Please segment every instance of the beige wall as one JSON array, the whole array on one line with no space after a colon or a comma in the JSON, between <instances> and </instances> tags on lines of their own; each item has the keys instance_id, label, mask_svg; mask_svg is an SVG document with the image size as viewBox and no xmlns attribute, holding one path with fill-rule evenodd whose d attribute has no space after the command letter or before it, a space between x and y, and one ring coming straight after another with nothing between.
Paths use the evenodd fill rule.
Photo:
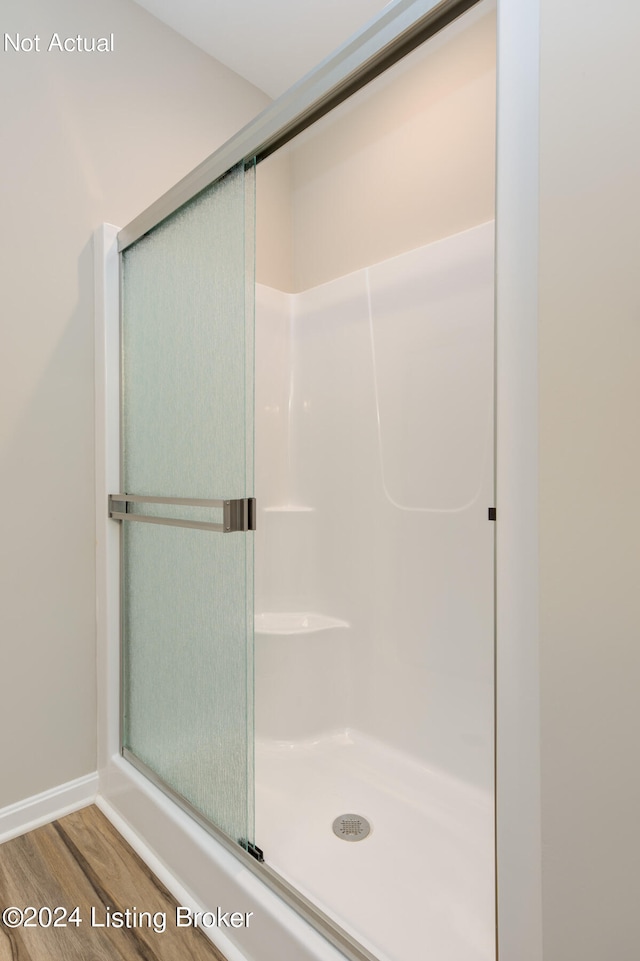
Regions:
<instances>
[{"instance_id":1,"label":"beige wall","mask_svg":"<svg viewBox=\"0 0 640 961\"><path fill-rule=\"evenodd\" d=\"M545 961L634 961L640 953L640 723L640 283L640 124L638 120L640 6L617 0L605 7L572 0L542 0L540 136L540 573L542 765L543 915Z\"/></svg>"},{"instance_id":2,"label":"beige wall","mask_svg":"<svg viewBox=\"0 0 640 961\"><path fill-rule=\"evenodd\" d=\"M293 281L292 187L291 153L288 149L281 149L257 165L256 172L256 282L287 292L293 291Z\"/></svg>"},{"instance_id":3,"label":"beige wall","mask_svg":"<svg viewBox=\"0 0 640 961\"><path fill-rule=\"evenodd\" d=\"M47 38L55 31L66 36L115 34L114 54L0 53L0 88L3 92L0 179L2 186L2 306L0 334L0 465L2 513L1 591L0 808L96 769L93 417L93 285L92 232L103 221L124 225L267 104L265 95L182 39L129 0L29 0L4 0L2 32Z\"/></svg>"},{"instance_id":4,"label":"beige wall","mask_svg":"<svg viewBox=\"0 0 640 961\"><path fill-rule=\"evenodd\" d=\"M294 289L300 291L494 218L495 144L495 13L483 3L296 139L292 156Z\"/></svg>"},{"instance_id":5,"label":"beige wall","mask_svg":"<svg viewBox=\"0 0 640 961\"><path fill-rule=\"evenodd\" d=\"M495 149L495 12L485 3L467 15L258 166L257 181L257 281L287 291L301 291L494 218Z\"/></svg>"}]
</instances>

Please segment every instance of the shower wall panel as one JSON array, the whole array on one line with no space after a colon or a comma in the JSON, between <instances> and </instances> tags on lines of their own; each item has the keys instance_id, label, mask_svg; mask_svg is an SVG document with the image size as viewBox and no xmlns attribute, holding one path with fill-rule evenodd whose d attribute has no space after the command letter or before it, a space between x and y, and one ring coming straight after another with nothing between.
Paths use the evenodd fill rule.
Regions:
<instances>
[{"instance_id":1,"label":"shower wall panel","mask_svg":"<svg viewBox=\"0 0 640 961\"><path fill-rule=\"evenodd\" d=\"M264 503L275 505L285 503L289 495L288 462L288 420L290 373L290 328L291 298L286 293L263 285L257 285L256 296L259 300L256 307L255 349L257 358L255 412L256 419L255 434L255 459L261 466L261 497ZM262 606L261 585L256 581L256 603Z\"/></svg>"},{"instance_id":2,"label":"shower wall panel","mask_svg":"<svg viewBox=\"0 0 640 961\"><path fill-rule=\"evenodd\" d=\"M257 485L264 476L269 494L263 501L264 551L257 543L257 611L315 612L348 625L314 632L257 634L257 734L293 741L347 728L363 731L447 773L490 790L492 785L493 697L493 529L486 512L493 503L493 224L486 224L295 295L279 295L282 312L279 337L290 344L281 350L280 378L287 386L287 404L273 367L257 370L257 432L267 431L282 459L268 455L268 442L257 450ZM274 291L259 287L257 303L257 342L273 322Z\"/></svg>"}]
</instances>

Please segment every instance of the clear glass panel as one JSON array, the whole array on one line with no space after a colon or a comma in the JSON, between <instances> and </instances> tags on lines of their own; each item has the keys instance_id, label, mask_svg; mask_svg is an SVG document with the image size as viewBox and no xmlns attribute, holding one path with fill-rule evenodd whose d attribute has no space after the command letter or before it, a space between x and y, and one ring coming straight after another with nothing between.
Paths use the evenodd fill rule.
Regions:
<instances>
[{"instance_id":1,"label":"clear glass panel","mask_svg":"<svg viewBox=\"0 0 640 961\"><path fill-rule=\"evenodd\" d=\"M494 526L486 511L493 504L493 280L495 152L495 3L477 5L258 165L256 480L261 499L256 542L256 832L271 869L278 872L375 955L388 961L487 961L495 956L494 735ZM369 821L371 834L353 838L356 822Z\"/></svg>"},{"instance_id":2,"label":"clear glass panel","mask_svg":"<svg viewBox=\"0 0 640 961\"><path fill-rule=\"evenodd\" d=\"M254 170L239 166L123 253L123 490L130 494L187 498L239 498L253 495L253 426ZM123 746L174 791L235 840L253 841L253 534L179 528L127 521L123 525L123 655L124 663ZM214 523L221 519L220 508L134 503L130 512Z\"/></svg>"}]
</instances>

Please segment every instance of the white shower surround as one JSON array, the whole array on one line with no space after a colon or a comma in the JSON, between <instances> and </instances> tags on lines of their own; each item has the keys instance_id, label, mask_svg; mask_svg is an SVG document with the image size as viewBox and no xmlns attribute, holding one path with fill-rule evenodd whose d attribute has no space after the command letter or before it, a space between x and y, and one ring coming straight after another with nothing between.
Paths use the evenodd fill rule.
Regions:
<instances>
[{"instance_id":1,"label":"white shower surround","mask_svg":"<svg viewBox=\"0 0 640 961\"><path fill-rule=\"evenodd\" d=\"M494 223L490 222L300 293L287 294L258 285L256 300L256 487L260 515L256 535L256 837L269 863L383 958L410 961L422 923L424 944L446 961L486 961L494 952L493 774L493 567L494 529L486 510L493 505L493 427ZM343 811L361 811L375 823L372 835L360 845L345 845L331 834L331 820ZM315 618L299 616L300 632L292 629L296 611L315 611ZM406 884L396 883L400 864L406 864ZM402 933L389 920L404 915Z\"/></svg>"},{"instance_id":2,"label":"white shower surround","mask_svg":"<svg viewBox=\"0 0 640 961\"><path fill-rule=\"evenodd\" d=\"M498 132L496 283L497 324L496 413L497 488L500 514L496 528L497 662L497 847L498 939L501 961L542 961L539 726L538 593L537 325L539 2L532 0L525 5L501 4L498 9ZM97 802L181 902L203 907L215 890L221 898L259 906L263 923L251 931L233 932L233 941L210 932L231 960L281 961L284 956L304 961L338 961L343 955L119 755L119 566L117 525L106 517L107 495L119 485L118 298L117 228L106 224L96 232L96 546L98 685L98 768L100 784Z\"/></svg>"},{"instance_id":3,"label":"white shower surround","mask_svg":"<svg viewBox=\"0 0 640 961\"><path fill-rule=\"evenodd\" d=\"M493 528L486 511L493 505L493 223L487 223L301 293L286 294L258 285L256 303L256 488L260 521L256 533L256 680L258 736L291 741L351 726L487 791L493 786ZM307 611L323 617L326 629L260 633L263 621ZM348 626L330 628L327 618L338 619Z\"/></svg>"},{"instance_id":4,"label":"white shower surround","mask_svg":"<svg viewBox=\"0 0 640 961\"><path fill-rule=\"evenodd\" d=\"M490 794L447 775L354 730L297 744L258 741L256 748L257 782L256 831L272 866L382 961L412 961L418 956L439 961L492 961L495 957L493 843L493 799ZM362 815L371 823L371 834L357 843L345 843L332 833L333 818L347 812Z\"/></svg>"}]
</instances>

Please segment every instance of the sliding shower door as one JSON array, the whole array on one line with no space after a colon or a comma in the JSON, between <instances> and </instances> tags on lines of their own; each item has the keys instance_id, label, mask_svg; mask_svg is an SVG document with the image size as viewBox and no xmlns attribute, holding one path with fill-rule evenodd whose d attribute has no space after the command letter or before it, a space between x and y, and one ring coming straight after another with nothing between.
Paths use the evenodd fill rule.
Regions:
<instances>
[{"instance_id":1,"label":"sliding shower door","mask_svg":"<svg viewBox=\"0 0 640 961\"><path fill-rule=\"evenodd\" d=\"M125 756L207 821L247 847L253 837L253 438L254 168L239 165L122 253L122 492L111 499L111 514L122 521L123 694L122 743Z\"/></svg>"}]
</instances>

